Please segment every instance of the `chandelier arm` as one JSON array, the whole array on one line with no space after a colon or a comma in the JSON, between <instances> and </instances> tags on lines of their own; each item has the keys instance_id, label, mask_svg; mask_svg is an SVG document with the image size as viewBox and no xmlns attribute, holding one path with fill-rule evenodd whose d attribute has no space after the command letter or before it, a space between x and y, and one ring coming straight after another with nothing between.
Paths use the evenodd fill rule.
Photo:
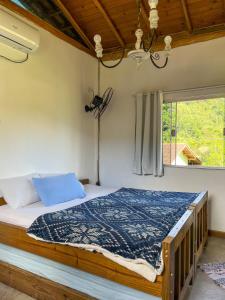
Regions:
<instances>
[{"instance_id":1,"label":"chandelier arm","mask_svg":"<svg viewBox=\"0 0 225 300\"><path fill-rule=\"evenodd\" d=\"M151 53L150 56L151 61L156 68L161 69L162 69L166 67L168 63L168 57L166 57L165 63L162 65L160 66L154 61L159 59L155 59L153 55Z\"/></svg>"},{"instance_id":2,"label":"chandelier arm","mask_svg":"<svg viewBox=\"0 0 225 300\"><path fill-rule=\"evenodd\" d=\"M112 69L110 68L114 68L118 66L122 61L125 56L125 48L123 48L122 56L121 57L117 63L113 65L107 65L103 62L101 58L99 58L99 60L104 67Z\"/></svg>"}]
</instances>

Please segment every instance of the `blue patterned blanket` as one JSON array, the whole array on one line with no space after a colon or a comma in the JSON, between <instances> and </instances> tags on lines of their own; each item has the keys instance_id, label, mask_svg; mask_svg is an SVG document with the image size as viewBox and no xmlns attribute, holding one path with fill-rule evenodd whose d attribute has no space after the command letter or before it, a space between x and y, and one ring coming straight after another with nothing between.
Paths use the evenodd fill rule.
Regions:
<instances>
[{"instance_id":1,"label":"blue patterned blanket","mask_svg":"<svg viewBox=\"0 0 225 300\"><path fill-rule=\"evenodd\" d=\"M172 228L185 212L190 204L199 195L195 193L165 192L143 190L128 188L121 188L121 189L106 196L96 198L88 201L80 205L63 210L43 215L37 218L28 230L28 234L39 239L50 242L81 245L97 245L113 254L121 256L126 259L142 259L148 262L157 271L162 267L161 254L162 242Z\"/></svg>"}]
</instances>

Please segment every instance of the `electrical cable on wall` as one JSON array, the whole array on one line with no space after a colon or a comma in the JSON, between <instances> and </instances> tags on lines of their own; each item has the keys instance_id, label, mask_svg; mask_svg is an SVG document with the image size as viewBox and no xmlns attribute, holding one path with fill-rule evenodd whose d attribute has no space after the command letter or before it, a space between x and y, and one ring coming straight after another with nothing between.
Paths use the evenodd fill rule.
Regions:
<instances>
[{"instance_id":1,"label":"electrical cable on wall","mask_svg":"<svg viewBox=\"0 0 225 300\"><path fill-rule=\"evenodd\" d=\"M101 130L100 123L100 111L98 111L97 119L98 123L97 130L97 180L96 185L100 186L100 128ZM101 72L100 60L98 60L98 95L100 98L100 80Z\"/></svg>"},{"instance_id":2,"label":"electrical cable on wall","mask_svg":"<svg viewBox=\"0 0 225 300\"><path fill-rule=\"evenodd\" d=\"M100 62L98 59L98 91L97 95L94 96L89 105L85 105L85 111L88 112L92 112L94 116L97 120L97 180L96 185L100 185L100 143L101 123L101 117L102 115L105 111L108 106L108 105L112 98L113 94L113 89L110 87L106 89L102 96L100 96L100 74L101 76L100 69Z\"/></svg>"}]
</instances>

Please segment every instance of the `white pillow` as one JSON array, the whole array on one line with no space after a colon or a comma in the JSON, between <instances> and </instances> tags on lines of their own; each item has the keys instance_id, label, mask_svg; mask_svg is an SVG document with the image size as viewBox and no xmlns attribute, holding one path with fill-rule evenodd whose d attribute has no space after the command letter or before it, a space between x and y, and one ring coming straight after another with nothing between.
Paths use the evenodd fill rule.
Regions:
<instances>
[{"instance_id":1,"label":"white pillow","mask_svg":"<svg viewBox=\"0 0 225 300\"><path fill-rule=\"evenodd\" d=\"M39 173L39 176L40 178L51 177L62 175L64 175L64 173ZM67 174L66 172L65 174Z\"/></svg>"},{"instance_id":2,"label":"white pillow","mask_svg":"<svg viewBox=\"0 0 225 300\"><path fill-rule=\"evenodd\" d=\"M37 194L34 187L33 188L32 179L34 177L41 177L37 174L29 174L29 175L18 177L4 179L0 179L0 190L4 198L8 205L15 209L21 207L28 205L35 202L40 201L40 199Z\"/></svg>"}]
</instances>

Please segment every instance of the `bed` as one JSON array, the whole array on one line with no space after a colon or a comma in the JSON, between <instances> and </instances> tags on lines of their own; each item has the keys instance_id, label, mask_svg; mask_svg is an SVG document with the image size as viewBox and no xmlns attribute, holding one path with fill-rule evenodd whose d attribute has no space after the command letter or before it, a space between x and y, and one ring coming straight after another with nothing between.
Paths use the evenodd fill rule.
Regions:
<instances>
[{"instance_id":1,"label":"bed","mask_svg":"<svg viewBox=\"0 0 225 300\"><path fill-rule=\"evenodd\" d=\"M0 200L0 242L53 260L94 274L162 298L164 300L168 299L173 300L183 299L189 285L191 284L194 277L197 263L208 237L207 214L207 204L208 196L206 191L197 196L183 215L162 242L162 250L164 265L164 270L162 274L157 276L155 282L151 282L145 278L113 261L99 253L92 252L70 246L44 242L36 240L28 236L26 232L27 229L35 219L47 211L39 203L35 203L22 209L14 210L10 209L3 199ZM85 184L88 191L87 196L90 199L116 192L116 189L107 189L90 185L88 179L81 181ZM66 207L73 206L73 203L59 204L56 210L65 209ZM54 211L54 208L48 208L48 212ZM89 199L85 199L81 201L86 201Z\"/></svg>"}]
</instances>

